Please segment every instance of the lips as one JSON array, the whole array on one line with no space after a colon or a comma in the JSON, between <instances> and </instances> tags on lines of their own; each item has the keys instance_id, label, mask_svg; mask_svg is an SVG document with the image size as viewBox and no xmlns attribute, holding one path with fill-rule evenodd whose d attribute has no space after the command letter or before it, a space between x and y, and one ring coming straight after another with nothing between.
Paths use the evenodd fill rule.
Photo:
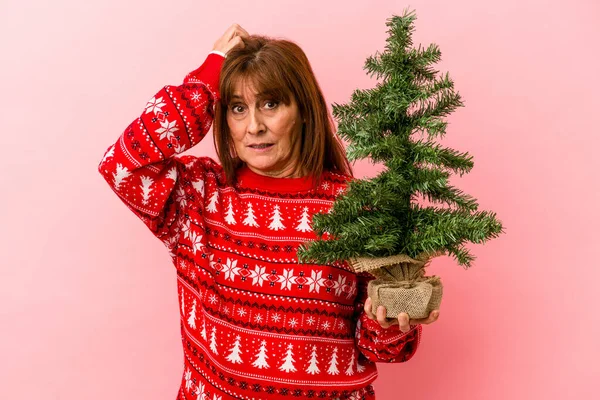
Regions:
<instances>
[{"instance_id":1,"label":"lips","mask_svg":"<svg viewBox=\"0 0 600 400\"><path fill-rule=\"evenodd\" d=\"M247 146L254 149L265 149L272 146L274 144L272 143L260 143L258 144L252 144Z\"/></svg>"}]
</instances>

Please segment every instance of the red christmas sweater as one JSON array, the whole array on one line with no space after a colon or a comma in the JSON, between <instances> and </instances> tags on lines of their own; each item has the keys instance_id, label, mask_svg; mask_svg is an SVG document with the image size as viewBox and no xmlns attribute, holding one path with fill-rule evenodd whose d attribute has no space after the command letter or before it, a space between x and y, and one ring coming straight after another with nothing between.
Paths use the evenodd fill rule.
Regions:
<instances>
[{"instance_id":1,"label":"red christmas sweater","mask_svg":"<svg viewBox=\"0 0 600 400\"><path fill-rule=\"evenodd\" d=\"M362 311L366 296L366 285L373 276L355 273L345 264L320 265L298 263L296 253L299 244L316 237L310 224L314 213L328 211L335 199L346 187L347 177L327 172L316 190L310 179L264 177L244 168L239 170L236 186L227 185L222 167L208 157L176 156L198 143L209 130L213 119L214 105L219 98L218 82L223 56L211 52L202 66L187 75L180 86L165 86L149 100L142 114L131 123L113 145L108 148L98 167L100 173L116 194L168 249L176 270L184 360L184 373L177 398L198 400L315 398L336 399L375 399L372 383L377 377L376 362L398 363L406 361L414 355L420 340L420 324L403 334L396 325L385 330Z\"/></svg>"}]
</instances>

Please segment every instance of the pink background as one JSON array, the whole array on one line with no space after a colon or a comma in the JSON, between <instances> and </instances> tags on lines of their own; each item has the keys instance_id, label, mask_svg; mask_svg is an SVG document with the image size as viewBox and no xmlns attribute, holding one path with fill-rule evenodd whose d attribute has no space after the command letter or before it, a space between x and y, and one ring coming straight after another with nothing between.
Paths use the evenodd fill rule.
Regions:
<instances>
[{"instance_id":1,"label":"pink background","mask_svg":"<svg viewBox=\"0 0 600 400\"><path fill-rule=\"evenodd\" d=\"M449 72L467 105L452 115L444 144L474 156L475 169L452 183L478 199L481 209L497 211L507 234L484 245L469 246L478 260L468 272L446 257L434 260L431 272L444 279L445 293L439 321L426 327L417 356L406 364L380 365L380 376L375 384L379 399L521 399L598 398L600 320L596 295L600 274L597 261L600 193L598 172L600 61L598 55L600 32L600 4L596 1L517 0L497 1L326 1L155 1L2 0L0 6L2 153L1 162L0 389L0 399L175 399L183 370L175 275L165 248L115 196L95 170L105 150L142 111L146 101L165 84L179 84L185 74L201 63L217 38L235 21L251 32L286 37L299 43L308 55L329 103L346 101L354 88L374 85L361 69L365 58L385 45L385 19L409 6L417 12L415 43L438 43L444 56L437 69ZM213 153L210 138L190 153ZM367 164L360 165L359 175L374 173Z\"/></svg>"}]
</instances>

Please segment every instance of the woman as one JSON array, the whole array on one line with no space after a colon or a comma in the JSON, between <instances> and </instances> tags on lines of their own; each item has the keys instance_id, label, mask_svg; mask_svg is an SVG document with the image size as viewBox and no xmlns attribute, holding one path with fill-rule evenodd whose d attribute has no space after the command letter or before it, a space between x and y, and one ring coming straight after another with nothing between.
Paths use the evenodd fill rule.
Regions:
<instances>
[{"instance_id":1,"label":"woman","mask_svg":"<svg viewBox=\"0 0 600 400\"><path fill-rule=\"evenodd\" d=\"M306 57L298 46L288 41L251 36L238 25L234 25L218 40L203 65L186 76L181 86L165 86L148 103L144 111L107 151L98 168L113 190L168 248L177 271L185 368L178 399L273 399L286 398L375 399L372 384L377 375L376 362L405 362L413 356L420 342L421 324L435 321L437 310L428 319L411 321L403 313L395 320L386 320L383 307L373 316L365 286L372 276L354 273L345 262L332 265L299 264L295 252L301 243L316 238L310 226L313 213L328 212L336 196L343 192L352 175L342 147L335 137L325 101ZM221 165L207 157L175 156L197 144L208 131L214 118L215 144Z\"/></svg>"}]
</instances>

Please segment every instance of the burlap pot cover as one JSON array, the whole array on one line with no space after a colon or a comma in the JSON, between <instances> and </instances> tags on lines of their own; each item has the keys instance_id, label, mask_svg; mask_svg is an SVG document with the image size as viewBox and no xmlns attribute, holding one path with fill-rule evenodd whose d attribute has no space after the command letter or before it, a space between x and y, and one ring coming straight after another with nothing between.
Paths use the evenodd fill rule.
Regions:
<instances>
[{"instance_id":1,"label":"burlap pot cover","mask_svg":"<svg viewBox=\"0 0 600 400\"><path fill-rule=\"evenodd\" d=\"M435 276L428 277L424 276L425 269L432 257L440 254L421 254L414 259L404 254L387 257L371 258L362 257L351 260L351 264L356 272L367 271L377 278L368 284L368 294L372 301L372 311L375 315L377 308L380 304L386 307L386 317L396 319L399 313L406 312L411 319L426 318L432 310L440 308L442 294L442 285L439 277Z\"/></svg>"},{"instance_id":2,"label":"burlap pot cover","mask_svg":"<svg viewBox=\"0 0 600 400\"><path fill-rule=\"evenodd\" d=\"M414 319L427 318L432 310L439 309L441 303L443 288L440 278L436 276L427 277L423 280L412 283L405 281L393 281L377 279L369 282L367 290L368 294L372 301L372 313L376 314L377 306L382 305L386 308L386 318L397 318L400 313L405 312L408 314L410 319Z\"/></svg>"}]
</instances>

